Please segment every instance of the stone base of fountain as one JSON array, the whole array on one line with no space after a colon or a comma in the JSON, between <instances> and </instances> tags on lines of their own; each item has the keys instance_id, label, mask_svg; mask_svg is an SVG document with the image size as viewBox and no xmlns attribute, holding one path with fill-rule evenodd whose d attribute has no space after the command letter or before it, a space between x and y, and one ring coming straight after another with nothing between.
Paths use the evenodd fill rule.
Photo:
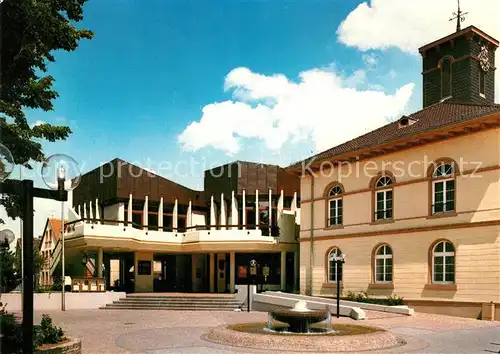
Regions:
<instances>
[{"instance_id":1,"label":"stone base of fountain","mask_svg":"<svg viewBox=\"0 0 500 354\"><path fill-rule=\"evenodd\" d=\"M294 333L309 334L322 332L327 333L331 332L331 315L328 310L318 311L314 311L307 308L307 303L304 301L298 301L292 309L286 310L277 310L269 312L268 330L274 330L273 320L275 320L289 325L288 331ZM324 329L318 328L312 328L312 325L321 322L327 323Z\"/></svg>"}]
</instances>

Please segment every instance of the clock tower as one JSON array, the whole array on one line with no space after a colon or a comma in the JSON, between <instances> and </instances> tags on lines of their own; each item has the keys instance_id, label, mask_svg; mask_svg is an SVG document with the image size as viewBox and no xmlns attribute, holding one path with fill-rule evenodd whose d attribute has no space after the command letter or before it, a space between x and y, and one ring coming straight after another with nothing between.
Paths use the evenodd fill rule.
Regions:
<instances>
[{"instance_id":1,"label":"clock tower","mask_svg":"<svg viewBox=\"0 0 500 354\"><path fill-rule=\"evenodd\" d=\"M419 49L423 59L423 104L424 108L433 104L446 101L461 103L486 104L493 104L495 95L495 52L500 42L472 25L462 30L457 24L457 32L424 46Z\"/></svg>"}]
</instances>

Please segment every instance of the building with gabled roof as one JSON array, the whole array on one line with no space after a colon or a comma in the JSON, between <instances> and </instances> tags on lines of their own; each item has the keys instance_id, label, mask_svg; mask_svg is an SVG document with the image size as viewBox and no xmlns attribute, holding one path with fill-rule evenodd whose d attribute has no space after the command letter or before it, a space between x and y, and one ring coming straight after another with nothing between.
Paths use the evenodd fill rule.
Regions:
<instances>
[{"instance_id":1,"label":"building with gabled roof","mask_svg":"<svg viewBox=\"0 0 500 354\"><path fill-rule=\"evenodd\" d=\"M406 303L420 311L440 313L477 318L482 316L484 304L496 304L496 319L500 319L500 142L500 105L495 104L495 52L500 43L473 25L418 49L423 61L423 109L288 167L289 171L301 177L300 293L335 297L338 284L344 292L365 292L374 297L402 296ZM340 255L344 255L344 263L338 261Z\"/></svg>"}]
</instances>

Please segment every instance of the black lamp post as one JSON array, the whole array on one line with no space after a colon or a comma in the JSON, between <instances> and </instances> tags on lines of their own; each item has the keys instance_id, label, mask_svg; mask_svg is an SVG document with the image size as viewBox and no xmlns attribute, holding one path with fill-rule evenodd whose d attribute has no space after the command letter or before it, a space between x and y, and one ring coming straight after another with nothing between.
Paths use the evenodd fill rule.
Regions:
<instances>
[{"instance_id":1,"label":"black lamp post","mask_svg":"<svg viewBox=\"0 0 500 354\"><path fill-rule=\"evenodd\" d=\"M345 255L343 254L339 254L341 255L336 255L332 257L332 260L336 266L337 284L337 318L341 317L340 316L340 289L341 275L339 278L339 274L342 274L342 266L345 262Z\"/></svg>"},{"instance_id":2,"label":"black lamp post","mask_svg":"<svg viewBox=\"0 0 500 354\"><path fill-rule=\"evenodd\" d=\"M33 269L34 265L33 256L33 237L34 233L33 226L34 219L33 198L37 198L52 199L60 201L67 201L67 192L64 190L48 190L34 187L32 180L5 180L0 183L0 193L20 196L21 201L21 208L24 214L23 227L23 232L22 257L24 265L24 273L23 277L24 281L23 298L23 321L22 325L23 339L23 353L33 353L34 293L34 273Z\"/></svg>"}]
</instances>

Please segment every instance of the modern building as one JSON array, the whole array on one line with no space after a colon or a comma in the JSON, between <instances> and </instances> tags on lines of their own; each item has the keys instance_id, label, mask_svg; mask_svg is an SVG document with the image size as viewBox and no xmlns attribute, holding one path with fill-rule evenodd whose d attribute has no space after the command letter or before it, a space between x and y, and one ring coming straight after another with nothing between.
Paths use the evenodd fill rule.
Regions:
<instances>
[{"instance_id":1,"label":"modern building","mask_svg":"<svg viewBox=\"0 0 500 354\"><path fill-rule=\"evenodd\" d=\"M306 294L335 296L337 284L340 280L343 293L365 291L374 296L399 295L417 310L475 317L481 310L481 303L500 303L500 105L494 103L495 92L495 52L499 45L498 41L473 25L420 48L423 64L423 109L289 167L289 171L301 176L300 291ZM345 264L337 265L334 261L337 254L345 254ZM497 304L497 318L500 318L500 309Z\"/></svg>"},{"instance_id":2,"label":"modern building","mask_svg":"<svg viewBox=\"0 0 500 354\"><path fill-rule=\"evenodd\" d=\"M72 192L68 221L65 226L65 274L86 284L90 278L105 279L107 289L131 292L235 292L235 285L247 282L247 268L251 260L255 260L261 275L266 268L265 289L298 290L298 231L299 209L298 204L299 178L277 166L238 161L205 172L204 191L193 190L122 160L116 159L83 175L79 186ZM51 269L51 273L60 273L61 242L53 252L55 260ZM87 274L88 263L94 265L92 275Z\"/></svg>"}]
</instances>

